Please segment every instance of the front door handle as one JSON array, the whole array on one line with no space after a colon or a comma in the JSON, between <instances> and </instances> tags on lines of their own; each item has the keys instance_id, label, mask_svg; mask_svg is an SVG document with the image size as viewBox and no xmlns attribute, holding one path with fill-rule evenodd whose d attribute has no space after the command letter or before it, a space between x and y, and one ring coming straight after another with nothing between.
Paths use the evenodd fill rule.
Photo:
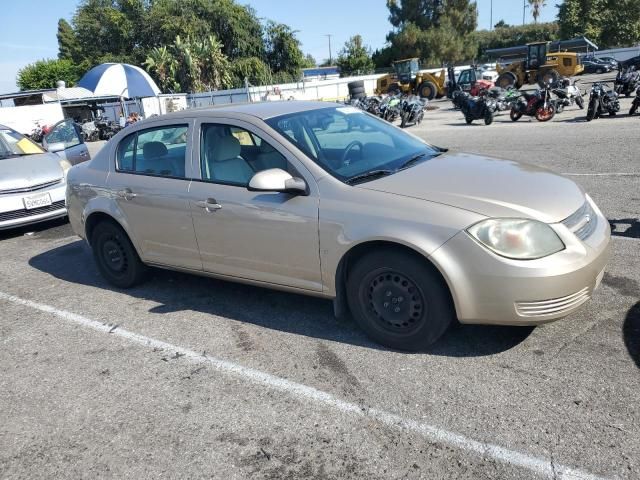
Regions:
<instances>
[{"instance_id":1,"label":"front door handle","mask_svg":"<svg viewBox=\"0 0 640 480\"><path fill-rule=\"evenodd\" d=\"M118 197L122 198L126 200L131 200L137 196L137 194L133 193L131 189L130 188L126 188L117 192Z\"/></svg>"},{"instance_id":2,"label":"front door handle","mask_svg":"<svg viewBox=\"0 0 640 480\"><path fill-rule=\"evenodd\" d=\"M196 204L199 207L204 209L208 212L213 212L222 209L222 205L221 205L213 198L209 198L203 201L197 201Z\"/></svg>"}]
</instances>

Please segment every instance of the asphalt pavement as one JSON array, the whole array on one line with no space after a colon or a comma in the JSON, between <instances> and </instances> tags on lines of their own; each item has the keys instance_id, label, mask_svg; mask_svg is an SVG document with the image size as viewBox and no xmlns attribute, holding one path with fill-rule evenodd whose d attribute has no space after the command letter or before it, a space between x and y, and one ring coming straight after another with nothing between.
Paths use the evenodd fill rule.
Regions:
<instances>
[{"instance_id":1,"label":"asphalt pavement","mask_svg":"<svg viewBox=\"0 0 640 480\"><path fill-rule=\"evenodd\" d=\"M580 311L563 320L537 328L456 326L429 351L410 355L373 345L351 321L335 321L328 301L164 271L154 271L148 282L127 292L111 288L98 274L89 249L62 220L0 234L0 478L426 479L640 478L640 164L640 118L623 115L584 122L585 112L573 106L547 124L500 115L490 127L478 121L469 127L447 101L436 101L422 124L408 129L438 146L538 164L572 176L591 196L614 226L613 255L600 289ZM623 112L628 111L631 99L623 99Z\"/></svg>"}]
</instances>

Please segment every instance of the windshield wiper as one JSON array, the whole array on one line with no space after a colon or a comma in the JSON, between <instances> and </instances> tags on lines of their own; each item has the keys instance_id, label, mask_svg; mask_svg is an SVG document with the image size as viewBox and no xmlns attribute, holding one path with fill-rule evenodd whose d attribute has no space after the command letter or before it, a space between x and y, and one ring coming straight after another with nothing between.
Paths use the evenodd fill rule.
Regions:
<instances>
[{"instance_id":1,"label":"windshield wiper","mask_svg":"<svg viewBox=\"0 0 640 480\"><path fill-rule=\"evenodd\" d=\"M403 170L410 167L415 164L424 157L427 156L434 157L440 155L440 153L435 153L431 154L427 153L421 153L414 156L408 160L397 169L397 171L402 170Z\"/></svg>"},{"instance_id":2,"label":"windshield wiper","mask_svg":"<svg viewBox=\"0 0 640 480\"><path fill-rule=\"evenodd\" d=\"M395 170L383 169L372 170L361 174L356 175L345 180L345 184L352 184L357 182L371 179L386 176L395 173Z\"/></svg>"}]
</instances>

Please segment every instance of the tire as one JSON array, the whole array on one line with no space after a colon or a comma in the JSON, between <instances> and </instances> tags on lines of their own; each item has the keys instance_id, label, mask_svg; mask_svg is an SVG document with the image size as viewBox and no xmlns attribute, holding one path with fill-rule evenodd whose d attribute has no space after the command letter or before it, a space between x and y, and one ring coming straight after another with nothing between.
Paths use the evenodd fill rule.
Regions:
<instances>
[{"instance_id":1,"label":"tire","mask_svg":"<svg viewBox=\"0 0 640 480\"><path fill-rule=\"evenodd\" d=\"M147 267L143 264L125 231L118 225L110 221L103 221L95 227L91 236L91 243L94 259L102 276L111 284L119 288L130 288L142 282L146 273Z\"/></svg>"},{"instance_id":2,"label":"tire","mask_svg":"<svg viewBox=\"0 0 640 480\"><path fill-rule=\"evenodd\" d=\"M520 111L514 108L512 108L510 112L510 117L513 122L518 121L523 115L524 114Z\"/></svg>"},{"instance_id":3,"label":"tire","mask_svg":"<svg viewBox=\"0 0 640 480\"><path fill-rule=\"evenodd\" d=\"M505 72L501 74L496 80L495 85L501 88L506 89L510 87L515 87L517 82L517 78L515 74L511 72Z\"/></svg>"},{"instance_id":4,"label":"tire","mask_svg":"<svg viewBox=\"0 0 640 480\"><path fill-rule=\"evenodd\" d=\"M406 128L408 121L408 113L404 112L402 112L401 117L401 123L400 127L402 128Z\"/></svg>"},{"instance_id":5,"label":"tire","mask_svg":"<svg viewBox=\"0 0 640 480\"><path fill-rule=\"evenodd\" d=\"M466 115L465 118L465 120L468 125L471 124L474 120L474 118L470 115Z\"/></svg>"},{"instance_id":6,"label":"tire","mask_svg":"<svg viewBox=\"0 0 640 480\"><path fill-rule=\"evenodd\" d=\"M348 91L352 94L366 93L365 92L365 88L363 87L358 87L351 89Z\"/></svg>"},{"instance_id":7,"label":"tire","mask_svg":"<svg viewBox=\"0 0 640 480\"><path fill-rule=\"evenodd\" d=\"M609 116L612 117L616 116L617 114L617 112L615 111L609 111Z\"/></svg>"},{"instance_id":8,"label":"tire","mask_svg":"<svg viewBox=\"0 0 640 480\"><path fill-rule=\"evenodd\" d=\"M485 113L484 119L485 125L489 126L490 125L493 123L494 117L493 113L489 110L487 109Z\"/></svg>"},{"instance_id":9,"label":"tire","mask_svg":"<svg viewBox=\"0 0 640 480\"><path fill-rule=\"evenodd\" d=\"M597 99L593 99L593 100L589 102L589 106L588 106L586 118L587 122L589 122L596 118L597 103Z\"/></svg>"},{"instance_id":10,"label":"tire","mask_svg":"<svg viewBox=\"0 0 640 480\"><path fill-rule=\"evenodd\" d=\"M604 73L604 69L600 68L598 68L595 73L598 74L602 74Z\"/></svg>"},{"instance_id":11,"label":"tire","mask_svg":"<svg viewBox=\"0 0 640 480\"><path fill-rule=\"evenodd\" d=\"M638 104L634 99L634 101L629 112L630 117L631 116L634 115L637 109L638 105Z\"/></svg>"},{"instance_id":12,"label":"tire","mask_svg":"<svg viewBox=\"0 0 640 480\"><path fill-rule=\"evenodd\" d=\"M552 104L550 104L547 109L546 112L545 111L542 107L539 107L536 111L535 118L540 122L547 122L553 119L556 113L556 107ZM543 117L542 113L545 113Z\"/></svg>"},{"instance_id":13,"label":"tire","mask_svg":"<svg viewBox=\"0 0 640 480\"><path fill-rule=\"evenodd\" d=\"M347 86L349 90L358 88L362 88L364 91L364 82L363 80L359 80L357 81L353 81L348 83Z\"/></svg>"},{"instance_id":14,"label":"tire","mask_svg":"<svg viewBox=\"0 0 640 480\"><path fill-rule=\"evenodd\" d=\"M575 98L576 103L580 109L584 109L584 99L580 96L579 96Z\"/></svg>"},{"instance_id":15,"label":"tire","mask_svg":"<svg viewBox=\"0 0 640 480\"><path fill-rule=\"evenodd\" d=\"M438 340L445 332L454 319L454 310L448 288L434 269L410 254L392 249L385 249L369 254L361 258L348 273L347 296L351 311L356 321L369 337L382 345L399 350L418 351Z\"/></svg>"},{"instance_id":16,"label":"tire","mask_svg":"<svg viewBox=\"0 0 640 480\"><path fill-rule=\"evenodd\" d=\"M426 81L420 85L418 89L418 93L421 98L425 98L429 100L433 100L437 96L438 92L436 85L432 82Z\"/></svg>"},{"instance_id":17,"label":"tire","mask_svg":"<svg viewBox=\"0 0 640 480\"><path fill-rule=\"evenodd\" d=\"M561 77L559 73L554 69L546 69L538 73L537 80L538 85L543 89L547 84L553 87L557 85Z\"/></svg>"},{"instance_id":18,"label":"tire","mask_svg":"<svg viewBox=\"0 0 640 480\"><path fill-rule=\"evenodd\" d=\"M366 94L364 92L361 92L357 93L350 93L350 98L353 99L357 99L366 98Z\"/></svg>"}]
</instances>

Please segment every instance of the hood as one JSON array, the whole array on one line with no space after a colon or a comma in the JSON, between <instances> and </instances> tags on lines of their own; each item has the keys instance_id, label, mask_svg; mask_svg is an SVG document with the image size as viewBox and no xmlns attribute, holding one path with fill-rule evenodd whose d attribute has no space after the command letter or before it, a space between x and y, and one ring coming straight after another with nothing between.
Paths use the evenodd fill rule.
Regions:
<instances>
[{"instance_id":1,"label":"hood","mask_svg":"<svg viewBox=\"0 0 640 480\"><path fill-rule=\"evenodd\" d=\"M13 189L24 188L60 179L64 176L62 167L59 162L61 159L57 155L49 153L36 154L0 159L0 191Z\"/></svg>"},{"instance_id":2,"label":"hood","mask_svg":"<svg viewBox=\"0 0 640 480\"><path fill-rule=\"evenodd\" d=\"M539 167L523 163L468 154L444 154L392 175L359 185L356 187L399 195L445 204L491 217L508 217L531 218L547 223L556 223L570 216L585 203L585 194L577 184L568 178Z\"/></svg>"}]
</instances>

